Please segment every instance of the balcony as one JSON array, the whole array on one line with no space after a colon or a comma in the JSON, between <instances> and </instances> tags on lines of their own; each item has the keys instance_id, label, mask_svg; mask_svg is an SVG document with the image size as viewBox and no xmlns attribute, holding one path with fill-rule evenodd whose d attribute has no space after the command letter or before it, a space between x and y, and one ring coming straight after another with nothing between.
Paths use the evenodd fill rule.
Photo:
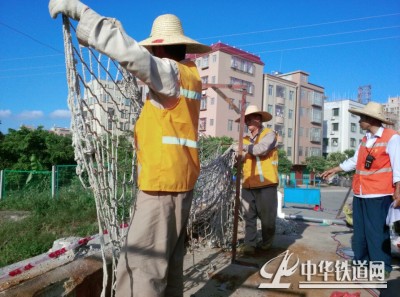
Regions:
<instances>
[{"instance_id":1,"label":"balcony","mask_svg":"<svg viewBox=\"0 0 400 297\"><path fill-rule=\"evenodd\" d=\"M285 98L281 97L276 97L276 104L283 105L285 105Z\"/></svg>"},{"instance_id":2,"label":"balcony","mask_svg":"<svg viewBox=\"0 0 400 297\"><path fill-rule=\"evenodd\" d=\"M280 116L275 116L275 123L278 124L284 124L284 118Z\"/></svg>"}]
</instances>

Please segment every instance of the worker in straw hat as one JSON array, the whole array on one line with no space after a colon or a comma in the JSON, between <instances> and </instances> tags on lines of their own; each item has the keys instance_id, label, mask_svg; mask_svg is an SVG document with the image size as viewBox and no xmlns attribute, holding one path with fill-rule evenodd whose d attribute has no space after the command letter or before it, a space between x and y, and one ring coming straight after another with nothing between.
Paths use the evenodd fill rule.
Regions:
<instances>
[{"instance_id":1,"label":"worker in straw hat","mask_svg":"<svg viewBox=\"0 0 400 297\"><path fill-rule=\"evenodd\" d=\"M244 244L240 246L239 252L250 255L254 253L257 247L263 250L269 249L272 244L275 232L275 224L277 213L277 197L278 175L278 154L276 146L277 140L277 136L275 132L268 128L264 127L262 123L272 120L272 114L261 110L256 105L249 105L245 111L245 123L248 128L248 133L244 136L243 143L243 178L241 196L241 209L245 225L245 231ZM259 242L257 238L257 218L261 220L262 238ZM241 121L238 118L236 122ZM237 151L237 145L234 149Z\"/></svg>"},{"instance_id":2,"label":"worker in straw hat","mask_svg":"<svg viewBox=\"0 0 400 297\"><path fill-rule=\"evenodd\" d=\"M117 20L101 16L84 4L76 0L50 0L49 5L50 14L54 19L60 13L78 21L77 36L81 44L90 46L116 60L131 73L149 86L149 94L135 127L134 134L138 160L138 180L139 192L136 198L133 216L125 244L121 251L116 274L116 296L183 296L183 272L184 238L193 195L193 189L200 171L197 143L198 137L198 123L202 86L198 71L194 63L185 59L186 53L207 53L211 48L184 35L180 20L175 15L169 14L161 15L154 20L150 37L139 43L126 34Z\"/></svg>"},{"instance_id":3,"label":"worker in straw hat","mask_svg":"<svg viewBox=\"0 0 400 297\"><path fill-rule=\"evenodd\" d=\"M386 276L392 271L391 262L391 252L389 231L386 225L386 219L389 207L393 199L396 205L400 207L400 137L396 131L383 127L382 123L391 125L392 123L385 118L383 106L375 102L370 102L361 109L349 109L350 113L360 116L359 124L362 129L367 131L353 157L346 160L338 166L325 171L320 175L323 179L339 172L355 170L353 181L353 225L354 231L352 243L352 247L354 254L354 260L363 261L384 261Z\"/></svg>"}]
</instances>

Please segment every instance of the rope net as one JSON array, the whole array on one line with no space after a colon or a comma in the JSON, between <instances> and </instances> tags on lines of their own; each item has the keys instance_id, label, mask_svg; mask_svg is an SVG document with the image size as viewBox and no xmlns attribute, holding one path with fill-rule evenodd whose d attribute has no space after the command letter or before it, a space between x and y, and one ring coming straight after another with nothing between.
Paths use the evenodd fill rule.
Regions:
<instances>
[{"instance_id":1,"label":"rope net","mask_svg":"<svg viewBox=\"0 0 400 297\"><path fill-rule=\"evenodd\" d=\"M103 266L103 297L108 283L107 266L108 259L112 258L112 294L115 282L115 270L127 228L120 228L126 226L132 215L131 211L137 192L135 165L135 152L133 142L133 128L143 105L142 95L136 79L116 62L93 49L80 46L77 41L75 29L67 18L63 16L63 29L68 88L68 104L71 114L71 129L78 175L84 186L92 191L96 202ZM232 139L218 139L202 136L199 141L200 147L201 172L194 191L194 197L188 226L189 242L192 251L201 244L229 248L232 236L232 226L234 186L233 179L234 154L229 148Z\"/></svg>"}]
</instances>

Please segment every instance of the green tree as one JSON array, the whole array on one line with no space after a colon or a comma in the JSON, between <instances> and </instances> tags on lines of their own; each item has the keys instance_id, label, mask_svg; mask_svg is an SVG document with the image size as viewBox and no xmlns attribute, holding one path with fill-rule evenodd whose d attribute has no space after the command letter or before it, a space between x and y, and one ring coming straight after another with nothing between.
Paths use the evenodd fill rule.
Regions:
<instances>
[{"instance_id":1,"label":"green tree","mask_svg":"<svg viewBox=\"0 0 400 297\"><path fill-rule=\"evenodd\" d=\"M286 152L282 149L278 149L278 159L279 157L278 166L278 172L281 174L286 174L286 175L290 174L293 163L287 158L287 156Z\"/></svg>"},{"instance_id":2,"label":"green tree","mask_svg":"<svg viewBox=\"0 0 400 297\"><path fill-rule=\"evenodd\" d=\"M306 167L310 172L314 172L316 174L321 173L327 168L326 164L326 160L324 157L320 156L311 156L306 158Z\"/></svg>"},{"instance_id":3,"label":"green tree","mask_svg":"<svg viewBox=\"0 0 400 297\"><path fill-rule=\"evenodd\" d=\"M43 127L39 127L34 130L29 129L25 127L21 127L19 130L9 129L7 134L4 135L0 144L0 168L3 169L26 170L31 170L32 165L31 160L32 156L38 164L41 164L43 170L50 170L52 165L61 164L75 164L72 143L72 138L57 135L43 129Z\"/></svg>"}]
</instances>

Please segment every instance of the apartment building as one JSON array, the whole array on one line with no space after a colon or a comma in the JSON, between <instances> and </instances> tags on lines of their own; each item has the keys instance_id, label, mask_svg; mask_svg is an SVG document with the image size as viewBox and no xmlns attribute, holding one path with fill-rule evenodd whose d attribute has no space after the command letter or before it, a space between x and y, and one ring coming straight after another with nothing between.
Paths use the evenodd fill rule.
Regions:
<instances>
[{"instance_id":1,"label":"apartment building","mask_svg":"<svg viewBox=\"0 0 400 297\"><path fill-rule=\"evenodd\" d=\"M296 110L296 105L297 83L280 77L276 74L265 74L263 84L263 98L262 109L273 115L272 120L264 124L266 126L277 132L278 136L278 147L286 151L287 156L289 160L294 161L295 136Z\"/></svg>"},{"instance_id":2,"label":"apartment building","mask_svg":"<svg viewBox=\"0 0 400 297\"><path fill-rule=\"evenodd\" d=\"M395 129L395 130L400 132L400 96L396 96L398 97L389 97L387 101L387 103L383 103L383 104L387 119L394 123L394 125L391 125L390 128Z\"/></svg>"},{"instance_id":3,"label":"apartment building","mask_svg":"<svg viewBox=\"0 0 400 297\"><path fill-rule=\"evenodd\" d=\"M189 56L197 65L203 84L215 84L219 86L218 89L231 99L236 106L240 107L240 102L242 98L242 91L227 88L226 85L231 84L246 85L246 106L253 104L258 105L261 109L262 103L263 73L264 64L259 57L237 48L219 42L211 46L211 52L201 55L191 55ZM241 116L234 111L229 105L216 91L209 87L204 86L200 112L199 131L202 134L216 137L227 136L237 140L239 136L239 125L234 121Z\"/></svg>"},{"instance_id":4,"label":"apartment building","mask_svg":"<svg viewBox=\"0 0 400 297\"><path fill-rule=\"evenodd\" d=\"M112 131L114 135L120 135L125 133L129 134L133 129L134 121L138 111L127 96L127 94L123 94L124 89L120 84L115 84L111 81L101 80L94 80L89 83L91 91L85 88L84 99L83 117L93 133L100 135L106 131Z\"/></svg>"},{"instance_id":5,"label":"apartment building","mask_svg":"<svg viewBox=\"0 0 400 297\"><path fill-rule=\"evenodd\" d=\"M293 127L293 136L294 136L291 160L293 164L305 164L305 159L309 156L322 156L323 115L324 101L325 96L323 87L309 82L309 73L300 70L287 73L279 74L276 77L296 83L296 92L293 94L294 98L293 113L294 123L292 123L286 128L288 129ZM288 108L286 112L289 118L288 112L292 108Z\"/></svg>"},{"instance_id":6,"label":"apartment building","mask_svg":"<svg viewBox=\"0 0 400 297\"><path fill-rule=\"evenodd\" d=\"M359 121L359 116L349 113L348 110L353 108L356 109L362 109L365 105L356 101L345 99L341 100L329 101L325 101L324 106L324 120L323 127L324 125L323 148L323 155L326 156L330 153L337 152L343 152L346 150L351 149L356 150L358 145L365 133L365 131L360 128Z\"/></svg>"}]
</instances>

